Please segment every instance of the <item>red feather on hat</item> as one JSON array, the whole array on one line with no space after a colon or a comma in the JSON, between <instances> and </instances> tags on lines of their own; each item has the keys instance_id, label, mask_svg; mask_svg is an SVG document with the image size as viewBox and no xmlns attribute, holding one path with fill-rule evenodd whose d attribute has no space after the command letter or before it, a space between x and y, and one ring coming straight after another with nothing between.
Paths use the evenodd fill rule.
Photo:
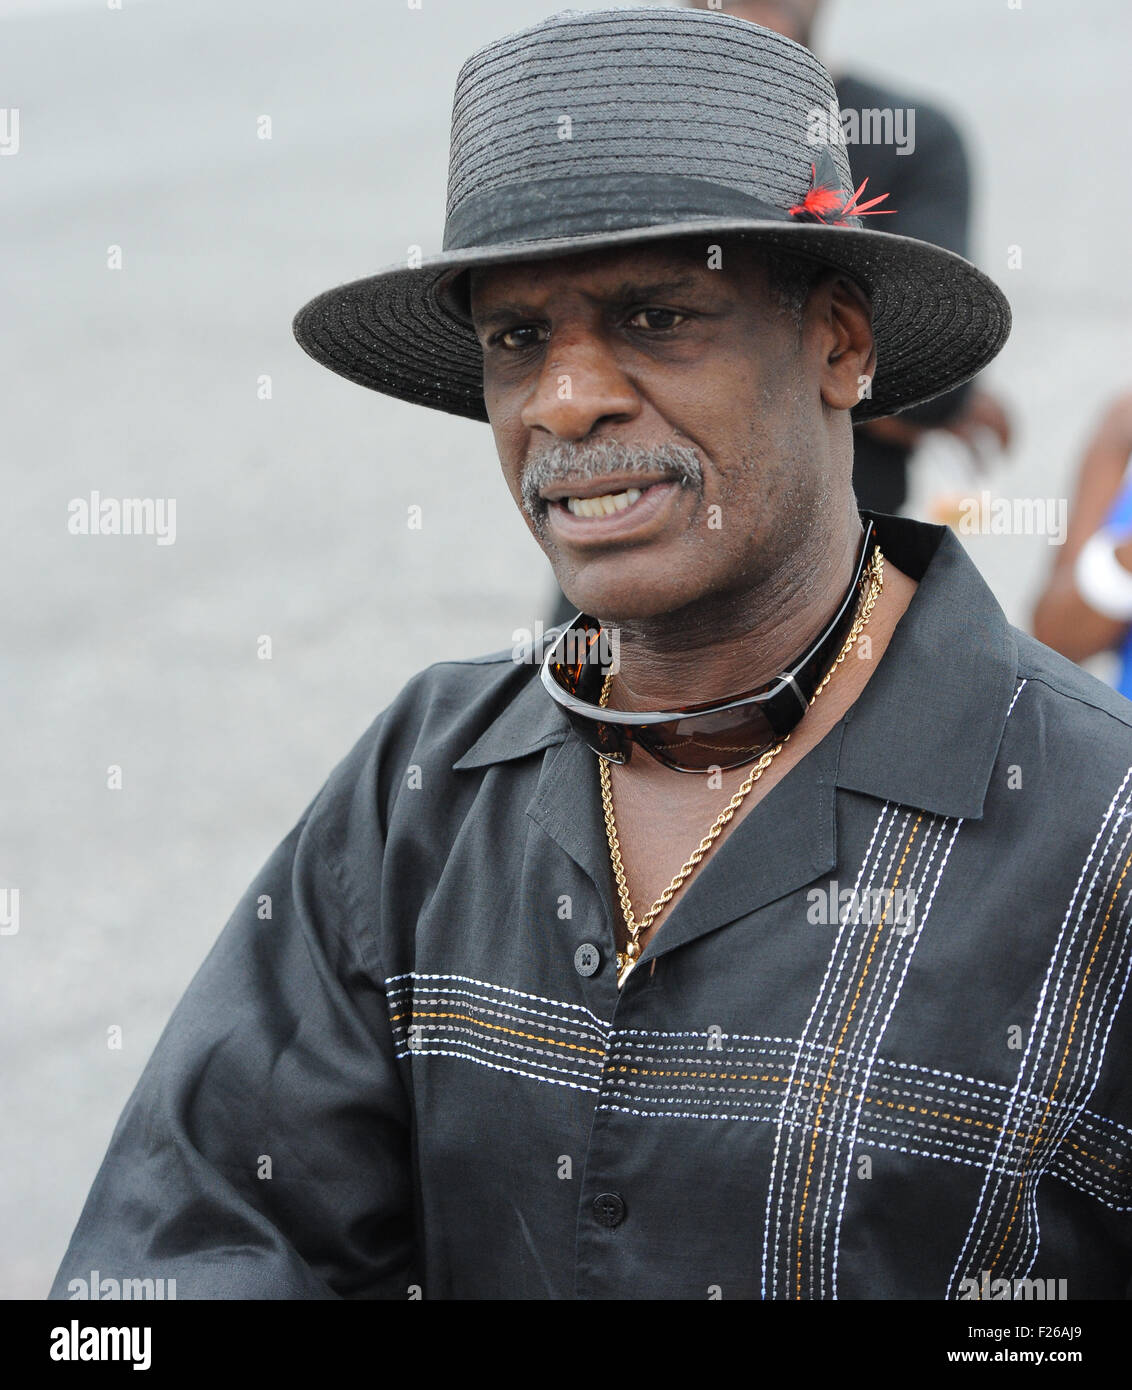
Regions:
<instances>
[{"instance_id":1,"label":"red feather on hat","mask_svg":"<svg viewBox=\"0 0 1132 1390\"><path fill-rule=\"evenodd\" d=\"M847 218L892 213L896 209L876 209L875 205L890 196L885 192L863 203L858 201L868 182L867 177L854 192L847 197L841 187L839 174L828 150L823 148L816 163L811 163L811 186L801 203L791 207L788 211L799 220L816 221L831 225L847 225Z\"/></svg>"}]
</instances>

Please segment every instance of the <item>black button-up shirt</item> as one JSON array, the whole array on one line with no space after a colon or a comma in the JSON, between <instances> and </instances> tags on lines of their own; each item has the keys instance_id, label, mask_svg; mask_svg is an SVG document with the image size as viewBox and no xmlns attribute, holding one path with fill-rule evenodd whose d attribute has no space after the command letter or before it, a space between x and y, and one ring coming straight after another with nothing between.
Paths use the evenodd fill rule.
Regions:
<instances>
[{"instance_id":1,"label":"black button-up shirt","mask_svg":"<svg viewBox=\"0 0 1132 1390\"><path fill-rule=\"evenodd\" d=\"M1132 1278L1132 1088L1127 982L1132 955L1132 705L1013 627L947 529L880 518L883 551L920 585L868 684L845 717L742 821L687 883L621 993L616 986L613 890L595 757L571 731L537 680L537 664L510 653L433 665L412 679L341 764L253 883L180 1003L121 1118L52 1291L98 1277L176 1279L176 1297L615 1298L953 1298L1002 1295L1024 1278L1069 1298L1126 1297Z\"/></svg>"}]
</instances>

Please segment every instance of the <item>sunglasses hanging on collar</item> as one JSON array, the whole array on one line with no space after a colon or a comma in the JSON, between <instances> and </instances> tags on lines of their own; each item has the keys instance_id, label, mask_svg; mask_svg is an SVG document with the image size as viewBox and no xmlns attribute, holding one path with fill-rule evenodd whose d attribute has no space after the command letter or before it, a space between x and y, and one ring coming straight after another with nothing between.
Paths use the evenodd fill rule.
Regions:
<instances>
[{"instance_id":1,"label":"sunglasses hanging on collar","mask_svg":"<svg viewBox=\"0 0 1132 1390\"><path fill-rule=\"evenodd\" d=\"M725 770L750 763L776 744L800 722L818 685L838 655L852 627L858 600L867 581L867 567L877 544L872 521L867 521L855 575L835 613L805 653L767 684L729 699L652 712L612 710L598 703L607 669L602 660L604 643L599 622L580 612L549 648L539 673L543 685L588 747L610 763L628 763L634 743L672 770L699 774L715 767Z\"/></svg>"}]
</instances>

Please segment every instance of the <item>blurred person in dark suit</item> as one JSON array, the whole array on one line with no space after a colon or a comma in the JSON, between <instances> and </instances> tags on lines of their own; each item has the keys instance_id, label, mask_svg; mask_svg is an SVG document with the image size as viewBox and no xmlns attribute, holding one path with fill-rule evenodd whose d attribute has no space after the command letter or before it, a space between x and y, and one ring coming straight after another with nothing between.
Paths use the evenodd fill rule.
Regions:
<instances>
[{"instance_id":1,"label":"blurred person in dark suit","mask_svg":"<svg viewBox=\"0 0 1132 1390\"><path fill-rule=\"evenodd\" d=\"M857 74L833 72L850 161L856 182L868 179L866 192L888 190L893 215L876 224L879 230L928 241L970 258L970 169L962 137L949 116L913 91L885 86ZM882 420L859 423L854 432L854 491L862 507L895 514L907 499L907 467L912 453L928 429L944 428L975 449L978 431L989 428L1005 449L1011 434L1004 409L994 397L969 382L926 403ZM813 49L813 30L824 0L716 0L691 7L724 12L774 30Z\"/></svg>"},{"instance_id":2,"label":"blurred person in dark suit","mask_svg":"<svg viewBox=\"0 0 1132 1390\"><path fill-rule=\"evenodd\" d=\"M970 172L963 140L949 116L911 91L884 86L858 75L833 72L842 115L842 128L856 182L868 179L866 192L887 190L893 215L876 221L881 230L925 240L969 258ZM910 460L928 430L945 430L967 445L977 468L983 466L982 441L989 432L1003 449L1009 446L1011 429L1005 410L994 396L970 381L924 404L894 415L855 426L853 487L861 507L894 515L906 503ZM823 0L701 0L689 7L729 15L767 27L812 49L813 31ZM551 623L566 622L577 610L558 589Z\"/></svg>"}]
</instances>

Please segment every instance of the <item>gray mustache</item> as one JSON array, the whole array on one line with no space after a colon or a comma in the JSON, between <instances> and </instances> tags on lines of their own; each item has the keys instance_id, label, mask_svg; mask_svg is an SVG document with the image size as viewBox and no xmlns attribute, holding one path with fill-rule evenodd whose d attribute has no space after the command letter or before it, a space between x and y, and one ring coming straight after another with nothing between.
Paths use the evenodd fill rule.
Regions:
<instances>
[{"instance_id":1,"label":"gray mustache","mask_svg":"<svg viewBox=\"0 0 1132 1390\"><path fill-rule=\"evenodd\" d=\"M545 505L539 496L541 490L555 484L585 481L611 473L665 474L685 485L702 486L702 467L694 448L670 442L655 446L632 446L611 439L583 445L560 440L527 465L521 480L522 505L528 516L537 524L542 518Z\"/></svg>"}]
</instances>

